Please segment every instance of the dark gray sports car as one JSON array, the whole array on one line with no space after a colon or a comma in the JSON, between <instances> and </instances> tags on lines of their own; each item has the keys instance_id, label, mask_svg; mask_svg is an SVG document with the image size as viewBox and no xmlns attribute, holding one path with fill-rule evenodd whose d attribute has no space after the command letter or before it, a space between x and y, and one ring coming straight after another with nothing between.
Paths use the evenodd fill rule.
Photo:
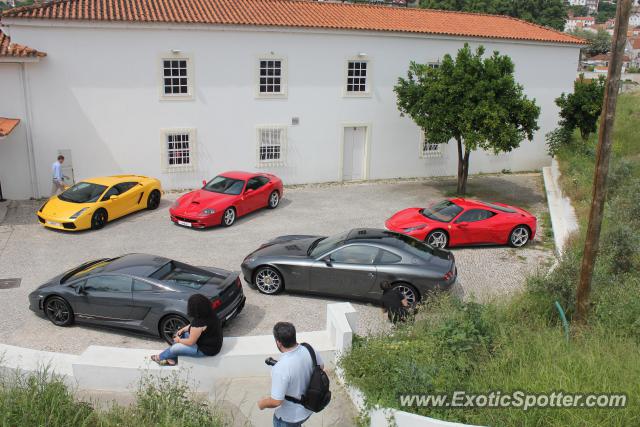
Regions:
<instances>
[{"instance_id":1,"label":"dark gray sports car","mask_svg":"<svg viewBox=\"0 0 640 427\"><path fill-rule=\"evenodd\" d=\"M195 267L163 257L143 254L130 254L115 258L90 261L53 278L29 295L30 309L59 326L67 326L76 321L127 329L156 335L171 343L175 332L187 324L187 301L192 294L199 293L211 299L212 305L220 319L225 322L236 316L244 307L245 299L238 273L210 267Z\"/></svg>"},{"instance_id":2,"label":"dark gray sports car","mask_svg":"<svg viewBox=\"0 0 640 427\"><path fill-rule=\"evenodd\" d=\"M283 290L367 300L379 301L382 293L379 285L383 281L390 281L405 294L410 303L416 303L429 291L447 289L455 282L457 275L454 258L450 251L434 248L409 236L378 229L355 229L341 234L329 237L299 235L281 236L265 244L247 256L242 265L244 279L265 294L275 294Z\"/></svg>"}]
</instances>

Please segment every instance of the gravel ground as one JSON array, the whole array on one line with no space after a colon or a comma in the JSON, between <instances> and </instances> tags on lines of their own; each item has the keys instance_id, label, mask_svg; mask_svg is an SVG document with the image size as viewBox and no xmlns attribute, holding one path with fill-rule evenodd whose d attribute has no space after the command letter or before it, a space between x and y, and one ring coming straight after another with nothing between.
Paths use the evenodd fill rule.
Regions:
<instances>
[{"instance_id":1,"label":"gravel ground","mask_svg":"<svg viewBox=\"0 0 640 427\"><path fill-rule=\"evenodd\" d=\"M55 274L93 258L117 256L124 253L143 252L165 256L196 265L209 265L237 271L244 256L263 242L282 234L333 234L355 227L382 227L385 219L398 210L411 206L420 206L449 193L456 186L452 179L385 181L356 184L328 184L292 187L285 190L285 197L276 211L262 210L240 219L233 227L198 231L175 226L168 219L168 207L179 193L166 194L158 210L139 212L109 224L103 230L73 233L58 232L42 228L35 220L34 213L41 201L9 201L5 218L0 225L0 279L22 278L20 288L0 290L0 297L4 307L0 312L0 339L3 343L44 350L80 353L90 344L151 348L163 348L162 342L155 338L89 326L57 327L28 311L27 294ZM520 250L504 247L489 247L454 249L459 271L459 284L454 291L467 297L482 300L511 293L522 287L524 275L538 268L552 256L539 231L535 241ZM294 295L265 296L246 286L247 304L244 311L224 329L227 336L269 334L274 323L280 320L291 320L302 332L325 328L327 299ZM475 176L470 178L469 191L472 195L519 205L540 216L546 209L540 174ZM377 306L355 302L359 315L358 334L386 332L388 325Z\"/></svg>"}]
</instances>

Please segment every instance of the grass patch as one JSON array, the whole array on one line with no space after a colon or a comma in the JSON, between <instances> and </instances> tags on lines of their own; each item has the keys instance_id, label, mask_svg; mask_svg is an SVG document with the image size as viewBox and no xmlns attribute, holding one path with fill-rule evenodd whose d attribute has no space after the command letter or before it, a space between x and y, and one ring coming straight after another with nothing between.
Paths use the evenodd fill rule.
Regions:
<instances>
[{"instance_id":1,"label":"grass patch","mask_svg":"<svg viewBox=\"0 0 640 427\"><path fill-rule=\"evenodd\" d=\"M482 425L505 426L640 426L640 297L640 137L640 94L620 95L614 136L615 140L599 254L594 270L589 326L579 329L573 327L570 342L566 342L554 302L558 301L564 309L570 323L575 311L575 295L584 244L583 235L575 236L552 272L540 272L527 278L525 291L507 301L482 304L458 301L452 295L441 295L427 301L414 322L396 330L390 335L364 338L355 342L352 351L341 359L347 381L363 390L368 405L382 405L446 420ZM429 394L454 392L460 390L477 393L525 391L529 393L625 393L628 405L621 409L550 408L520 409L421 407L401 407L398 395L405 393ZM574 140L571 145L560 150L558 156L563 174L562 189L573 198L583 231L590 201L596 137L586 142ZM544 214L541 219L545 241L552 241L550 218Z\"/></svg>"}]
</instances>

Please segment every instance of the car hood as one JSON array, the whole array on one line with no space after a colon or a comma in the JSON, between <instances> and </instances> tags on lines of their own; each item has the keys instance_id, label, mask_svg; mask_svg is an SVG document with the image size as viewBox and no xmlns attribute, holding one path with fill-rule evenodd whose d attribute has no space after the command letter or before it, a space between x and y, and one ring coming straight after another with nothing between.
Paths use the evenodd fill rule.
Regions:
<instances>
[{"instance_id":1,"label":"car hood","mask_svg":"<svg viewBox=\"0 0 640 427\"><path fill-rule=\"evenodd\" d=\"M385 223L388 228L408 228L428 224L433 222L427 218L420 213L422 208L408 208L403 210L396 213L391 217Z\"/></svg>"},{"instance_id":2,"label":"car hood","mask_svg":"<svg viewBox=\"0 0 640 427\"><path fill-rule=\"evenodd\" d=\"M76 203L64 201L57 196L53 196L46 202L38 213L45 217L64 219L70 217L85 207L90 209L95 207L96 203Z\"/></svg>"},{"instance_id":3,"label":"car hood","mask_svg":"<svg viewBox=\"0 0 640 427\"><path fill-rule=\"evenodd\" d=\"M198 214L204 209L214 209L219 210L224 209L238 197L237 195L228 195L199 189L188 193L182 196L177 200L178 206L171 209L176 213L191 214Z\"/></svg>"},{"instance_id":4,"label":"car hood","mask_svg":"<svg viewBox=\"0 0 640 427\"><path fill-rule=\"evenodd\" d=\"M264 244L258 249L247 257L266 256L287 256L306 257L308 249L314 241L322 237L323 236L299 235L289 235L278 237Z\"/></svg>"}]
</instances>

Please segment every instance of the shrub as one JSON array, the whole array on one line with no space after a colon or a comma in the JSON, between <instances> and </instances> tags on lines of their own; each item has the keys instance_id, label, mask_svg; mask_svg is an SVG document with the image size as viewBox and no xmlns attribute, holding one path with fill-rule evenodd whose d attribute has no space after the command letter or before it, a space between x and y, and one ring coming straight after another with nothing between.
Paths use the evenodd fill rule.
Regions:
<instances>
[{"instance_id":1,"label":"shrub","mask_svg":"<svg viewBox=\"0 0 640 427\"><path fill-rule=\"evenodd\" d=\"M560 149L570 144L573 131L565 127L561 126L546 134L545 137L547 144L547 149L548 153L551 157L555 157Z\"/></svg>"}]
</instances>

